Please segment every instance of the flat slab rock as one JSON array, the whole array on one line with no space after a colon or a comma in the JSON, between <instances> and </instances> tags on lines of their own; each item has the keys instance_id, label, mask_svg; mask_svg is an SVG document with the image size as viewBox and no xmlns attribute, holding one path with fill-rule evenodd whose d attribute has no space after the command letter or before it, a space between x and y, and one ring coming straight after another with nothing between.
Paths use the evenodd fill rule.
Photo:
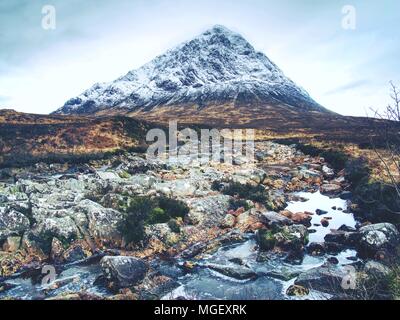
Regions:
<instances>
[{"instance_id":1,"label":"flat slab rock","mask_svg":"<svg viewBox=\"0 0 400 320\"><path fill-rule=\"evenodd\" d=\"M342 187L340 185L334 184L325 184L320 187L320 189L321 193L325 195L331 195L338 194L342 191Z\"/></svg>"},{"instance_id":2,"label":"flat slab rock","mask_svg":"<svg viewBox=\"0 0 400 320\"><path fill-rule=\"evenodd\" d=\"M222 265L211 264L203 266L229 277L239 280L244 280L253 279L257 278L257 274L252 270L250 268L238 266L228 266Z\"/></svg>"},{"instance_id":3,"label":"flat slab rock","mask_svg":"<svg viewBox=\"0 0 400 320\"><path fill-rule=\"evenodd\" d=\"M346 271L338 267L331 265L324 265L319 267L308 270L305 272L301 273L295 281L295 285L298 285L309 289L313 289L322 292L330 294L334 294L343 291L342 284L343 280L347 274Z\"/></svg>"}]
</instances>

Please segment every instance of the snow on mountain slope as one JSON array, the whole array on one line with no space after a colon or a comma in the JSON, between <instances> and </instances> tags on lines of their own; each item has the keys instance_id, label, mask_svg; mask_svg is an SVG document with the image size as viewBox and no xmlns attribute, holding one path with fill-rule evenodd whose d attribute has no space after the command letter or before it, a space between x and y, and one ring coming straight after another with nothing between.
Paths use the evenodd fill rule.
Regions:
<instances>
[{"instance_id":1,"label":"snow on mountain slope","mask_svg":"<svg viewBox=\"0 0 400 320\"><path fill-rule=\"evenodd\" d=\"M54 113L63 114L88 114L95 113L108 108L133 111L138 110L150 111L158 106L180 105L188 103L198 105L199 109L211 103L222 103L233 100L238 102L265 101L274 101L303 110L327 111L313 100L306 92L285 76L279 68L262 53L258 52L240 35L222 26L215 26L194 39L180 45L141 67L110 83L97 84L77 97L70 100L61 108Z\"/></svg>"}]
</instances>

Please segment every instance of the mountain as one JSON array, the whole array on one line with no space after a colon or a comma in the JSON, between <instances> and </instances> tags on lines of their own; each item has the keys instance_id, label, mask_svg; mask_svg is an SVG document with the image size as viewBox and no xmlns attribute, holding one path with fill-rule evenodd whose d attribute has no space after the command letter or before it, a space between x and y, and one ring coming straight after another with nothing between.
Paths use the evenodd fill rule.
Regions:
<instances>
[{"instance_id":1,"label":"mountain","mask_svg":"<svg viewBox=\"0 0 400 320\"><path fill-rule=\"evenodd\" d=\"M55 114L96 114L109 113L139 115L144 114L150 114L166 107L165 115L178 107L189 115L212 106L230 105L234 108L249 105L259 105L257 112L265 111L262 106L278 106L297 111L305 111L330 112L313 100L306 91L298 86L292 81L264 54L256 51L242 36L222 26L215 26L194 39L184 43L169 51L141 67L110 83L97 84L77 97L71 99L61 108L57 110Z\"/></svg>"}]
</instances>

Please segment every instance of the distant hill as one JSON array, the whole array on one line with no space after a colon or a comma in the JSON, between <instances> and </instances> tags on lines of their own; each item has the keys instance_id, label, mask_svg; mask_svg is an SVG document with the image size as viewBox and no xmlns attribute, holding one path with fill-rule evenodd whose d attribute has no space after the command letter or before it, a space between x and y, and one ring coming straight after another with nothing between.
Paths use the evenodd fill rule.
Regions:
<instances>
[{"instance_id":1,"label":"distant hill","mask_svg":"<svg viewBox=\"0 0 400 320\"><path fill-rule=\"evenodd\" d=\"M49 115L41 115L20 113L12 110L0 110L0 166L28 163L36 159L53 156L53 158L86 155L102 154L106 152L115 151L120 149L137 148L145 144L145 137L150 125L145 122L125 117L85 117Z\"/></svg>"}]
</instances>

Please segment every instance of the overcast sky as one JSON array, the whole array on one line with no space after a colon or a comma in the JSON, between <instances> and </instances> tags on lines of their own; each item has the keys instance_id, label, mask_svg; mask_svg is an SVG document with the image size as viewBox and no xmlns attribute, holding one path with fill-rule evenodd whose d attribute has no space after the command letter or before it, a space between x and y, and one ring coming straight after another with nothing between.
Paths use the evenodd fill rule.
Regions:
<instances>
[{"instance_id":1,"label":"overcast sky","mask_svg":"<svg viewBox=\"0 0 400 320\"><path fill-rule=\"evenodd\" d=\"M221 24L240 33L258 50L263 52L283 70L285 74L309 92L316 101L328 108L341 114L365 116L370 107L384 107L389 101L389 80L400 85L400 1L396 0L318 0L282 0L278 1L256 0L120 0L111 1L103 0L0 0L0 106L33 113L49 113L60 107L70 98L76 96L97 82L111 81L142 65L180 42L190 39L216 24ZM53 5L56 10L56 30L46 30L42 28L42 9L43 5ZM342 24L342 7L351 4L356 10L355 29L343 29Z\"/></svg>"}]
</instances>

